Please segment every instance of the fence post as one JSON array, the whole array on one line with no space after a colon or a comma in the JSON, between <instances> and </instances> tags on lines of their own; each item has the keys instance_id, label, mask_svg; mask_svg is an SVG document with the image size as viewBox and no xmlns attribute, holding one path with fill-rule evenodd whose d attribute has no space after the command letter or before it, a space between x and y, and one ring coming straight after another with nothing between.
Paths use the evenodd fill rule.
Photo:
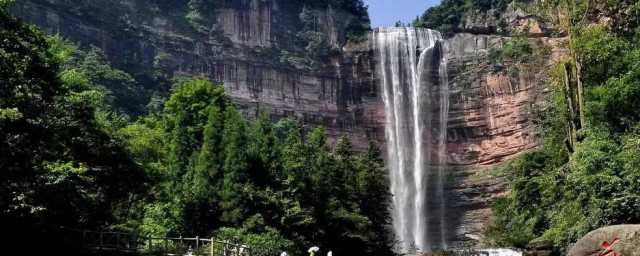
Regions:
<instances>
[{"instance_id":1,"label":"fence post","mask_svg":"<svg viewBox=\"0 0 640 256\"><path fill-rule=\"evenodd\" d=\"M153 251L153 241L152 237L149 237L148 239L149 245L148 249L148 253L152 253Z\"/></svg>"},{"instance_id":2,"label":"fence post","mask_svg":"<svg viewBox=\"0 0 640 256\"><path fill-rule=\"evenodd\" d=\"M211 239L211 256L215 255L214 254L213 248L215 245L215 243L212 236Z\"/></svg>"},{"instance_id":3,"label":"fence post","mask_svg":"<svg viewBox=\"0 0 640 256\"><path fill-rule=\"evenodd\" d=\"M82 248L85 249L86 249L87 245L86 247L86 230L81 231L83 232L82 235Z\"/></svg>"},{"instance_id":4,"label":"fence post","mask_svg":"<svg viewBox=\"0 0 640 256\"><path fill-rule=\"evenodd\" d=\"M168 255L168 239L169 241L168 237L165 237L165 249L164 251L165 255Z\"/></svg>"},{"instance_id":5,"label":"fence post","mask_svg":"<svg viewBox=\"0 0 640 256\"><path fill-rule=\"evenodd\" d=\"M120 232L117 232L116 235L116 250L119 251L121 249L120 244Z\"/></svg>"},{"instance_id":6,"label":"fence post","mask_svg":"<svg viewBox=\"0 0 640 256\"><path fill-rule=\"evenodd\" d=\"M199 236L196 236L196 243L195 250L197 256L199 252L199 242L200 244Z\"/></svg>"},{"instance_id":7,"label":"fence post","mask_svg":"<svg viewBox=\"0 0 640 256\"><path fill-rule=\"evenodd\" d=\"M103 234L101 231L99 234L99 251L102 251L103 241Z\"/></svg>"}]
</instances>

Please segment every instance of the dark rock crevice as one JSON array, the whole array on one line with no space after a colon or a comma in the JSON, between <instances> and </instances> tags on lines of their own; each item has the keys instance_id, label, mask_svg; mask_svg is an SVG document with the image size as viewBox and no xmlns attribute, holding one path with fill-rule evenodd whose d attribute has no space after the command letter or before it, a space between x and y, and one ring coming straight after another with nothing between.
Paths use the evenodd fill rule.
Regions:
<instances>
[{"instance_id":1,"label":"dark rock crevice","mask_svg":"<svg viewBox=\"0 0 640 256\"><path fill-rule=\"evenodd\" d=\"M276 1L245 0L226 5L218 10L216 24L212 27L229 40L219 40L217 36L190 32L173 17L162 13L144 16L134 0L125 0L111 6L90 19L68 14L68 10L59 10L38 0L23 0L14 7L14 12L28 22L39 25L53 34L59 34L86 47L92 45L100 47L115 66L133 74L147 74L153 72L153 63L160 54L167 54L172 63L173 75L180 76L206 77L223 86L237 104L249 115L254 115L263 108L275 119L291 116L298 117L309 129L319 125L325 126L330 142L338 138L342 133L348 133L358 149L364 148L369 140L376 140L385 148L385 124L384 109L376 74L376 60L369 42L346 44L340 34L342 23L349 14L343 10L332 8L314 10L328 42L342 51L322 60L323 68L316 73L279 62L281 51L292 50L298 13L291 8ZM491 168L538 146L535 127L532 122L533 108L545 94L541 87L545 79L539 70L534 69L512 77L504 72L494 72L488 56L490 51L501 48L508 38L497 35L484 35L485 31L467 29L477 34L463 33L454 35L441 43L448 62L450 89L450 104L447 149L448 178L445 187L445 200L451 203L447 212L451 214L446 235L455 247L483 246L481 232L490 215L490 205L494 198L505 193L508 188L502 178L491 175ZM531 35L552 48L558 48L563 38L548 38L549 32ZM119 17L128 17L131 23L110 27ZM530 19L524 16L515 18L514 23ZM438 116L439 109L434 108L431 116Z\"/></svg>"}]
</instances>

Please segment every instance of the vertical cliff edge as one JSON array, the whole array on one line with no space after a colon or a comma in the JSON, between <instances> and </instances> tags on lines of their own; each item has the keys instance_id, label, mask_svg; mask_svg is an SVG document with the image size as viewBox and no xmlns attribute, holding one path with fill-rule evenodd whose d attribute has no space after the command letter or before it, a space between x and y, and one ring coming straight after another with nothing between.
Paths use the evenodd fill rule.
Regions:
<instances>
[{"instance_id":1,"label":"vertical cliff edge","mask_svg":"<svg viewBox=\"0 0 640 256\"><path fill-rule=\"evenodd\" d=\"M348 133L358 148L363 148L370 139L385 143L384 105L376 81L376 61L370 41L348 38L352 26L364 20L351 10L329 5L303 6L302 1L284 0L250 0L222 1L199 26L184 17L190 15L183 5L167 6L150 5L150 0L93 0L74 5L64 5L65 1L23 0L14 6L14 12L28 22L41 26L52 34L59 34L85 47L94 46L101 48L113 65L137 77L149 77L160 58L167 60L174 76L189 76L204 77L224 86L225 90L248 115L255 115L259 109L265 109L274 119L293 115L310 127L321 125L325 126L330 139L334 140L342 133ZM492 199L507 192L507 184L487 170L538 145L537 130L534 123L536 112L544 109L545 66L562 56L565 39L560 35L553 36L550 28L545 27L512 6L506 16L515 31L524 33L526 42L534 49L534 53L523 59L504 57L503 48L518 39L503 35L483 34L495 21L485 19L475 12L467 21L468 33L456 34L444 40L445 55L449 64L450 103L446 157L448 166L444 197L450 205L448 237L456 247L483 247L481 231L490 214ZM154 91L169 93L167 88ZM153 84L141 84L149 88Z\"/></svg>"},{"instance_id":2,"label":"vertical cliff edge","mask_svg":"<svg viewBox=\"0 0 640 256\"><path fill-rule=\"evenodd\" d=\"M349 133L357 146L363 147L367 141L384 138L382 118L378 114L379 102L373 80L373 61L363 52L344 52L348 27L362 20L348 10L335 8L330 5L300 8L302 1L279 0L275 1L247 0L225 2L215 7L214 13L205 30L194 29L185 18L186 12L172 6L163 9L145 0L103 1L85 1L77 6L71 2L66 6L64 1L31 0L22 1L13 8L16 15L45 29L52 34L58 34L85 47L95 46L100 48L114 66L144 80L154 72L154 65L161 61L167 62L175 76L205 77L224 86L225 90L248 115L255 115L260 107L276 118L295 116L309 126L324 125L331 139L337 138L342 132ZM311 28L305 28L302 11L307 13ZM168 94L168 87L154 90ZM140 86L153 87L153 82ZM142 95L148 100L152 95Z\"/></svg>"}]
</instances>

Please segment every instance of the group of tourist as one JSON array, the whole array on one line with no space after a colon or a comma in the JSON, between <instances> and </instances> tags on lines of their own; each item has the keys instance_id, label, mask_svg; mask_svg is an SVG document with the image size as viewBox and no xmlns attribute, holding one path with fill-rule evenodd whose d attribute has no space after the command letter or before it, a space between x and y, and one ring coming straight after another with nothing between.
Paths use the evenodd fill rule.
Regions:
<instances>
[{"instance_id":1,"label":"group of tourist","mask_svg":"<svg viewBox=\"0 0 640 256\"><path fill-rule=\"evenodd\" d=\"M312 246L314 247L309 248L308 253L310 253L310 256L321 256L320 249L320 248L316 246ZM331 250L329 250L325 256L333 256L333 254ZM288 254L287 252L283 252L279 255L282 256L288 256Z\"/></svg>"}]
</instances>

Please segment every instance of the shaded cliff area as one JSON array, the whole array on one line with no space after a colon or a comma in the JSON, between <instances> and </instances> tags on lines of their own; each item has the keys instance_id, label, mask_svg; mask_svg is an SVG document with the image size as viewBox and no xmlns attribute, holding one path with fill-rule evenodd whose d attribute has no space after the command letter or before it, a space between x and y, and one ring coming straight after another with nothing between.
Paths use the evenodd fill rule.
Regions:
<instances>
[{"instance_id":1,"label":"shaded cliff area","mask_svg":"<svg viewBox=\"0 0 640 256\"><path fill-rule=\"evenodd\" d=\"M39 25L53 34L59 34L85 47L97 46L114 66L127 72L134 78L140 93L136 103L124 110L133 116L150 111L152 103L165 100L171 91L171 78L183 76L204 77L222 85L233 100L248 116L257 116L260 109L266 110L273 119L291 116L298 118L310 129L318 125L324 125L330 141L334 141L343 133L348 133L357 148L364 149L368 140L376 140L385 148L384 107L376 81L376 57L368 40L369 22L363 7L290 0L260 0L214 1L206 9L170 1L132 0L114 1L83 1L79 4L74 1L24 0L15 5L14 13L29 22ZM545 109L543 84L548 80L544 68L564 56L564 33L541 21L525 6L513 2L497 9L469 9L462 13L460 21L444 43L449 65L450 104L446 158L448 166L445 189L449 218L447 237L454 247L480 247L485 245L481 233L490 215L490 206L495 198L506 193L508 188L503 179L488 170L539 145L539 132L534 123L537 113ZM440 109L433 109L436 117Z\"/></svg>"},{"instance_id":2,"label":"shaded cliff area","mask_svg":"<svg viewBox=\"0 0 640 256\"><path fill-rule=\"evenodd\" d=\"M219 1L208 15L198 14L198 19L192 19L193 11L187 4L165 4L144 0L116 1L84 1L78 4L73 1L32 0L14 5L14 12L26 21L39 25L53 34L59 34L85 47L95 46L100 48L112 65L129 73L136 81L140 93L137 104L126 109L132 116L146 112L148 102L163 101L171 90L169 80L173 77L184 76L207 77L215 83L223 84L226 91L247 114L254 115L263 108L274 118L294 116L311 126L324 125L333 141L342 132L348 132L359 147L363 148L368 140L383 137L382 123L369 104L377 100L371 72L373 63L359 53L344 53L343 48L349 42L363 41L369 28L368 16L362 6L336 5L302 1L262 1L254 0L232 1Z\"/></svg>"}]
</instances>

